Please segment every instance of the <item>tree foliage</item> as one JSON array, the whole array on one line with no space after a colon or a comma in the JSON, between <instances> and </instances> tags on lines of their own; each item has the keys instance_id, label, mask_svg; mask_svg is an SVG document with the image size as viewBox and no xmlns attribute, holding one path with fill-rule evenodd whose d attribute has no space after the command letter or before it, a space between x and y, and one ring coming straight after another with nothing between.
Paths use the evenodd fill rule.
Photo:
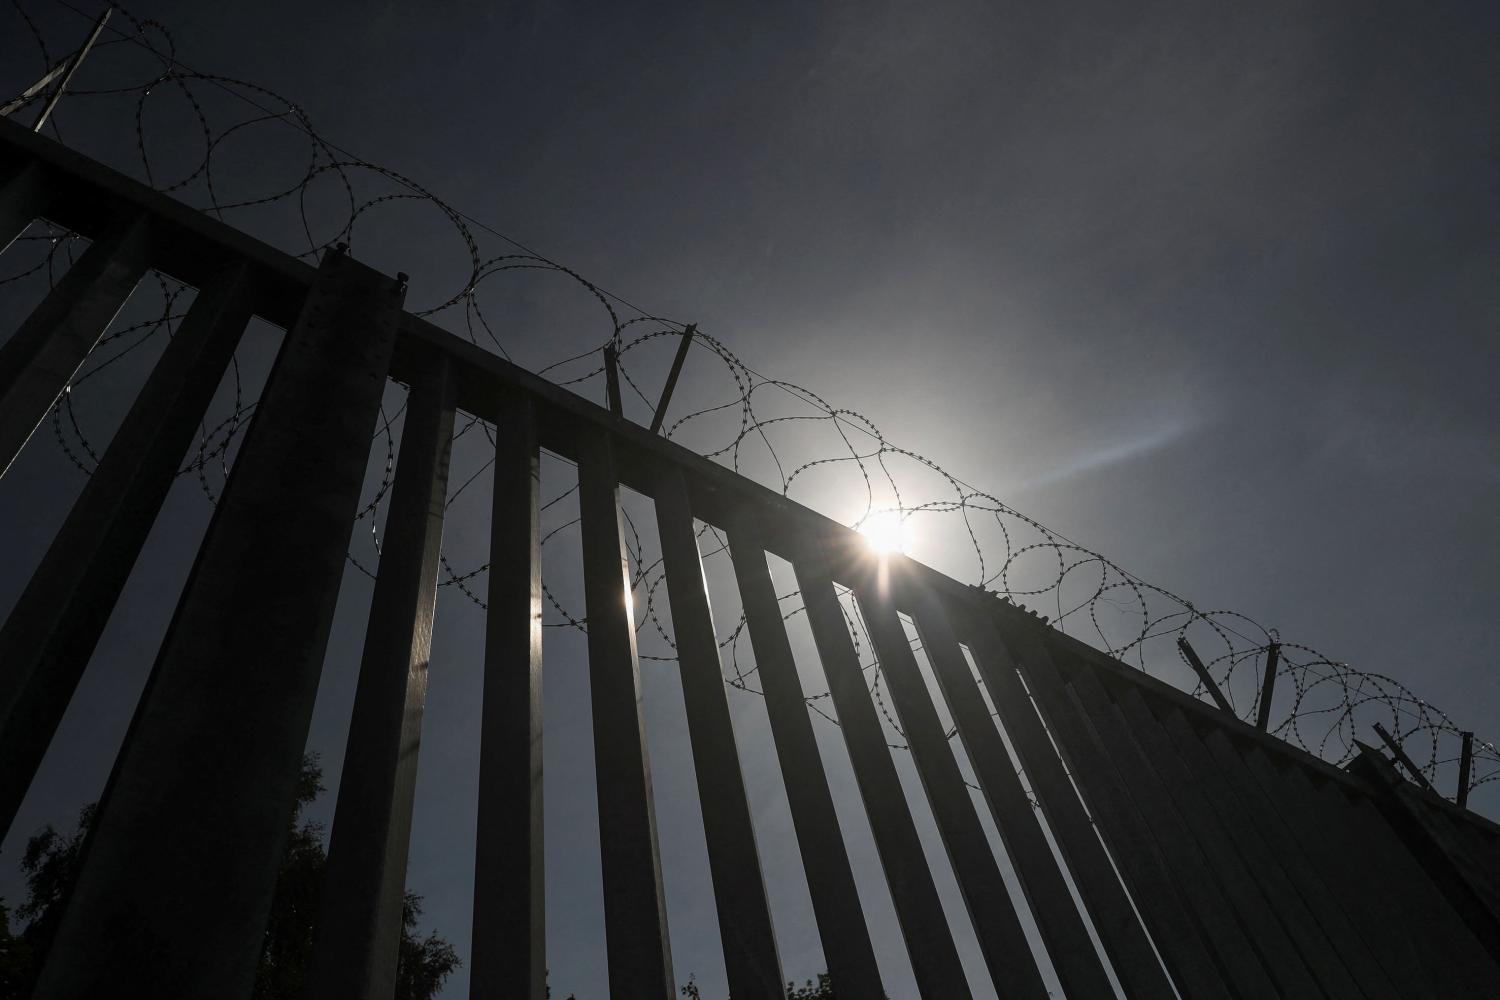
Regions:
<instances>
[{"instance_id":1,"label":"tree foliage","mask_svg":"<svg viewBox=\"0 0 1500 1000\"><path fill-rule=\"evenodd\" d=\"M321 825L304 818L304 810L325 791L316 757L305 757L299 777L296 803L258 965L253 1000L302 1000L304 973L310 961L321 887L327 860ZM81 810L76 829L66 836L49 826L29 839L21 861L28 897L13 913L25 925L13 933L8 909L0 899L0 1000L21 1000L29 994L62 912L63 902L79 866L85 837L97 811L93 804ZM395 1000L433 1000L460 961L452 945L434 931L419 937L422 896L408 892L404 900ZM827 972L799 986L789 981L785 988L786 1000L836 1000ZM679 992L688 1000L703 1000L700 988L692 976Z\"/></svg>"},{"instance_id":2,"label":"tree foliage","mask_svg":"<svg viewBox=\"0 0 1500 1000\"><path fill-rule=\"evenodd\" d=\"M825 972L818 974L816 981L809 979L800 987L794 982L788 982L785 988L787 1000L836 1000L829 974ZM695 982L695 977L690 975L687 983L680 988L680 994L688 1000L703 1000L701 989Z\"/></svg>"},{"instance_id":3,"label":"tree foliage","mask_svg":"<svg viewBox=\"0 0 1500 1000\"><path fill-rule=\"evenodd\" d=\"M252 996L256 1000L301 1000L303 976L311 956L322 879L327 860L321 826L303 818L303 810L325 790L315 756L304 757L298 783L297 801L275 891ZM11 931L9 909L0 900L0 1000L20 1000L29 995L61 914L63 901L78 869L84 840L95 814L95 805L83 808L75 832L65 836L49 826L29 839L21 861L28 897L14 912L26 924L17 932ZM422 938L417 933L422 897L408 892L404 900L395 1000L432 1000L460 961L452 945L433 932Z\"/></svg>"},{"instance_id":4,"label":"tree foliage","mask_svg":"<svg viewBox=\"0 0 1500 1000\"><path fill-rule=\"evenodd\" d=\"M803 987L798 987L793 983L787 983L786 1000L835 1000L835 996L828 973L818 973L816 981L808 980Z\"/></svg>"}]
</instances>

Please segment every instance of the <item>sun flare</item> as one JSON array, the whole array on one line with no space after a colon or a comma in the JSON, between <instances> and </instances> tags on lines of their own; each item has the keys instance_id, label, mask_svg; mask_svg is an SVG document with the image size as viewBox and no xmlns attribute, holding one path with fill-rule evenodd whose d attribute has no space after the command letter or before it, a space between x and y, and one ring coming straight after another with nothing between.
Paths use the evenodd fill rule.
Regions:
<instances>
[{"instance_id":1,"label":"sun flare","mask_svg":"<svg viewBox=\"0 0 1500 1000\"><path fill-rule=\"evenodd\" d=\"M905 521L897 511L885 511L873 514L859 525L858 531L864 536L869 547L877 554L884 555L904 553L908 542L908 530Z\"/></svg>"}]
</instances>

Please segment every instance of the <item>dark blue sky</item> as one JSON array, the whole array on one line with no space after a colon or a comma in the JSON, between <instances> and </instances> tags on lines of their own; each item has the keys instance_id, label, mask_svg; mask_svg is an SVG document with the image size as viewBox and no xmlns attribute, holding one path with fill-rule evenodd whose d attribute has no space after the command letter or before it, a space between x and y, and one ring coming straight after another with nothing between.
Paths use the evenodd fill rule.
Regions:
<instances>
[{"instance_id":1,"label":"dark blue sky","mask_svg":"<svg viewBox=\"0 0 1500 1000\"><path fill-rule=\"evenodd\" d=\"M419 181L445 200L659 314L698 323L761 373L789 378L872 418L889 436L1140 576L1208 608L1235 608L1328 655L1398 679L1483 737L1500 731L1492 635L1499 598L1500 337L1500 177L1495 109L1500 106L1500 12L1483 3L763 4L737 12L714 4L296 4L273 1L249 5L158 3L137 12L168 24L190 66L262 84L298 102L326 138ZM448 589L441 607L411 880L443 932L462 938L472 838L472 650L483 616ZM565 707L585 689L577 637L549 631L549 805L554 983L593 997L602 987L587 719ZM551 279L484 292L501 343L530 366L595 346L610 332L595 307ZM354 250L377 266L412 274L411 305L436 305L463 286L463 250L443 219L399 203L373 213ZM340 678L357 656L364 623L351 598L342 607L313 741L331 765L342 755ZM0 512L39 534L70 483L61 459L27 455L26 481L0 484ZM672 899L678 970L714 987L712 901L685 889ZM61 822L96 789L107 762L74 767L58 758L19 825ZM262 192L299 147L278 137L260 151L248 134L221 158L222 186ZM777 910L788 973L806 976L819 966L803 899L791 887ZM657 792L692 831L691 776L664 720ZM0 27L4 90L18 90L40 69L14 15ZM483 561L482 492L467 514L456 504L447 547L466 566ZM111 626L140 641L121 661L150 666L152 564L142 567L140 620ZM86 25L50 0L24 3L60 52ZM163 97L146 119L168 164L189 121ZM768 819L768 867L775 887L796 882L795 856ZM844 518L859 514L859 496L822 482L805 498ZM763 754L747 766L768 815L777 816L775 761ZM973 566L932 535L916 551L968 580ZM163 582L185 567L192 543L157 540ZM684 887L702 848L669 842ZM648 706L670 716L671 678L658 689L648 666ZM128 156L135 134L125 118L101 150ZM24 576L0 572L0 611L10 606ZM190 491L180 500L184 525L208 510ZM735 612L732 595L715 593L718 617ZM736 714L753 732L755 705Z\"/></svg>"}]
</instances>

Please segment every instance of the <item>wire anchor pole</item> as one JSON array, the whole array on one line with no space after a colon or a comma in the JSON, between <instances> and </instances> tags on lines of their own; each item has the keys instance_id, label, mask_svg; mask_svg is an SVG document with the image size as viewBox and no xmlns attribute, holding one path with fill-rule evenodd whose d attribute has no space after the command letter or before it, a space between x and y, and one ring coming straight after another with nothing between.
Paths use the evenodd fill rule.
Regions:
<instances>
[{"instance_id":1,"label":"wire anchor pole","mask_svg":"<svg viewBox=\"0 0 1500 1000\"><path fill-rule=\"evenodd\" d=\"M696 324L688 324L684 330L671 368L659 401L655 409L650 427L650 433L655 434L659 432L686 358L688 350L697 331Z\"/></svg>"},{"instance_id":2,"label":"wire anchor pole","mask_svg":"<svg viewBox=\"0 0 1500 1000\"><path fill-rule=\"evenodd\" d=\"M1470 786L1472 760L1473 738L1473 731L1465 731L1460 734L1462 739L1457 792L1455 798L1456 804L1461 807L1466 807Z\"/></svg>"},{"instance_id":3,"label":"wire anchor pole","mask_svg":"<svg viewBox=\"0 0 1500 1000\"><path fill-rule=\"evenodd\" d=\"M1184 637L1179 637L1177 644L1180 651L1186 659L1219 708L1233 717L1235 712L1210 674L1208 670L1194 649Z\"/></svg>"},{"instance_id":4,"label":"wire anchor pole","mask_svg":"<svg viewBox=\"0 0 1500 1000\"><path fill-rule=\"evenodd\" d=\"M1429 791L1434 791L1430 782L1405 752L1400 743L1396 741L1380 722L1375 722L1373 728L1394 755L1396 759L1421 787Z\"/></svg>"},{"instance_id":5,"label":"wire anchor pole","mask_svg":"<svg viewBox=\"0 0 1500 1000\"><path fill-rule=\"evenodd\" d=\"M32 132L40 132L46 121L66 90L74 74L90 51L113 12L113 7L106 7L101 14L81 48L68 59L52 69L19 96L0 109L0 117L10 115L46 89L53 80L61 76L61 80L49 98L32 126Z\"/></svg>"},{"instance_id":6,"label":"wire anchor pole","mask_svg":"<svg viewBox=\"0 0 1500 1000\"><path fill-rule=\"evenodd\" d=\"M1261 693L1259 701L1257 720L1257 728L1263 731L1267 730L1278 664L1280 647L1279 643L1272 641L1268 647Z\"/></svg>"},{"instance_id":7,"label":"wire anchor pole","mask_svg":"<svg viewBox=\"0 0 1500 1000\"><path fill-rule=\"evenodd\" d=\"M619 380L617 353L615 346L612 342L604 348L604 361L605 367L607 403L609 411L616 417L623 417L623 410Z\"/></svg>"}]
</instances>

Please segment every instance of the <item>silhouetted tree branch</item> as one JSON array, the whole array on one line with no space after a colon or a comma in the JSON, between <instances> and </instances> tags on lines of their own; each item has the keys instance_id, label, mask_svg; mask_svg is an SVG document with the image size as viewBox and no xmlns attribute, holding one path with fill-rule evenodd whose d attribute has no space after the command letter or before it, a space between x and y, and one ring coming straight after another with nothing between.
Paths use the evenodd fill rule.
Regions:
<instances>
[{"instance_id":1,"label":"silhouetted tree branch","mask_svg":"<svg viewBox=\"0 0 1500 1000\"><path fill-rule=\"evenodd\" d=\"M299 776L296 805L267 925L253 995L254 1000L301 1000L303 975L310 957L322 880L327 860L321 825L303 819L303 810L325 790L316 756L305 756ZM29 994L62 913L62 905L77 872L84 839L97 809L91 804L80 812L77 829L65 837L49 825L29 840L20 863L27 885L27 899L14 912L26 925L13 934L6 908L0 900L0 1000L21 1000ZM432 1000L460 961L452 945L432 931L424 938L417 936L422 897L408 891L404 901L395 994L396 1000Z\"/></svg>"}]
</instances>

